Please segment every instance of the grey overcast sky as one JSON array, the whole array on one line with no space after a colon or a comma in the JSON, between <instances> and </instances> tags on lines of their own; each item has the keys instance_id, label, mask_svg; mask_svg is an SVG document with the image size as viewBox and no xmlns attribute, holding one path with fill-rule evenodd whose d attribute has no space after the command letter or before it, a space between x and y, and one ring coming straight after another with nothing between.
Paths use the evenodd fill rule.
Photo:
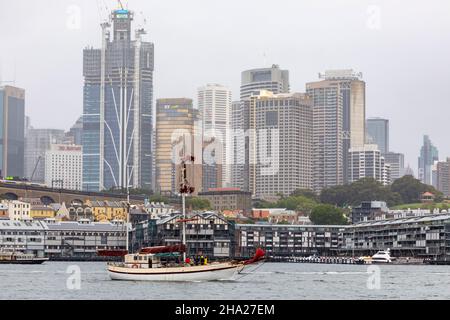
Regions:
<instances>
[{"instance_id":1,"label":"grey overcast sky","mask_svg":"<svg viewBox=\"0 0 450 320\"><path fill-rule=\"evenodd\" d=\"M363 73L367 86L367 116L387 117L391 123L391 150L406 153L406 160L417 174L417 158L423 134L429 134L433 142L439 149L441 159L450 156L449 128L450 114L450 0L388 0L384 1L346 0L229 0L225 1L213 0L123 0L125 6L136 12L137 22L142 23L146 17L147 39L155 43L155 98L168 97L196 97L196 88L209 82L228 85L233 91L234 98L238 97L241 70L277 64L290 71L291 91L304 92L306 82L317 80L318 73L328 69L352 68ZM31 118L33 127L68 129L82 113L82 49L87 46L99 47L101 43L100 27L101 17L106 17L106 7L110 10L117 7L117 2L112 0L0 0L0 75L4 81L15 79L15 84L26 89L26 112Z\"/></svg>"}]
</instances>

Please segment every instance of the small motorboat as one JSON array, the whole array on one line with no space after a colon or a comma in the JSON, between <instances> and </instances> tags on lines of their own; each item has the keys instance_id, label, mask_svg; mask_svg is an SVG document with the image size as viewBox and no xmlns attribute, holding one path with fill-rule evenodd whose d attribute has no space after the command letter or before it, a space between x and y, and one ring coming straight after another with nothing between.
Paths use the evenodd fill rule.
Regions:
<instances>
[{"instance_id":1,"label":"small motorboat","mask_svg":"<svg viewBox=\"0 0 450 320\"><path fill-rule=\"evenodd\" d=\"M386 249L388 250L383 250L379 251L375 254L372 256L371 261L373 263L393 263L391 262L395 259L390 256L390 249Z\"/></svg>"}]
</instances>

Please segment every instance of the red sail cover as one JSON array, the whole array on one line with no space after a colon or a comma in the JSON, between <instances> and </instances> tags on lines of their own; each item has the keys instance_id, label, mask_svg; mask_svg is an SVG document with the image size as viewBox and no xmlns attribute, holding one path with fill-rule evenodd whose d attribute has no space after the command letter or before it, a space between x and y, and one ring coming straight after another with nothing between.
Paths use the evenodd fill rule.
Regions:
<instances>
[{"instance_id":1,"label":"red sail cover","mask_svg":"<svg viewBox=\"0 0 450 320\"><path fill-rule=\"evenodd\" d=\"M97 253L98 256L105 257L121 257L125 256L128 252L127 250L98 250Z\"/></svg>"},{"instance_id":2,"label":"red sail cover","mask_svg":"<svg viewBox=\"0 0 450 320\"><path fill-rule=\"evenodd\" d=\"M258 248L255 253L255 256L253 258L246 261L243 263L246 265L252 264L257 262L261 260L265 257L265 251L263 249L259 248Z\"/></svg>"},{"instance_id":3,"label":"red sail cover","mask_svg":"<svg viewBox=\"0 0 450 320\"><path fill-rule=\"evenodd\" d=\"M176 253L174 252L182 253L186 251L186 249L185 245L176 245L172 246L166 246L152 247L142 248L140 251L141 254L149 254L168 253Z\"/></svg>"}]
</instances>

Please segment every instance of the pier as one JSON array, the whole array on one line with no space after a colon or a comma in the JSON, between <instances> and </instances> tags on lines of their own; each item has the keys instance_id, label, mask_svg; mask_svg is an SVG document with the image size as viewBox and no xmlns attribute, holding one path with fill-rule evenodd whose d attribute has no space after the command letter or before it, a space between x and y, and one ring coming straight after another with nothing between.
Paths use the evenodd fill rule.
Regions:
<instances>
[{"instance_id":1,"label":"pier","mask_svg":"<svg viewBox=\"0 0 450 320\"><path fill-rule=\"evenodd\" d=\"M357 258L349 257L271 257L267 260L270 262L277 262L300 263L305 263L326 264L365 264L365 262Z\"/></svg>"}]
</instances>

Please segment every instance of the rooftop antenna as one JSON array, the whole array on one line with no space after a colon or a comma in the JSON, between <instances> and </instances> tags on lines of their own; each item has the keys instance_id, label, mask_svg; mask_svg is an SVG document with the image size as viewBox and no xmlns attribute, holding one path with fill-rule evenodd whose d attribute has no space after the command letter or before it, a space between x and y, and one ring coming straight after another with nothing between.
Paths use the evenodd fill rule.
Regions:
<instances>
[{"instance_id":1,"label":"rooftop antenna","mask_svg":"<svg viewBox=\"0 0 450 320\"><path fill-rule=\"evenodd\" d=\"M121 1L122 0L118 0L119 5L122 11L123 9L124 11L124 7Z\"/></svg>"}]
</instances>

